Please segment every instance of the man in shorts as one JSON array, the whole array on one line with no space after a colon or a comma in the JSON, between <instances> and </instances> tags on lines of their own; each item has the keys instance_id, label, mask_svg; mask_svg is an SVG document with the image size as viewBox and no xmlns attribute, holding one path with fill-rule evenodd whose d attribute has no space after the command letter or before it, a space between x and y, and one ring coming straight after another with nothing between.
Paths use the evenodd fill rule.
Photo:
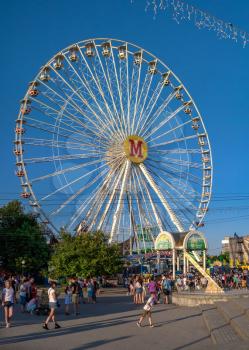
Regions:
<instances>
[{"instance_id":1,"label":"man in shorts","mask_svg":"<svg viewBox=\"0 0 249 350\"><path fill-rule=\"evenodd\" d=\"M72 281L71 285L72 291L72 302L74 306L74 311L75 315L79 315L80 314L79 309L79 300L80 290L80 286L76 278L73 278Z\"/></svg>"}]
</instances>

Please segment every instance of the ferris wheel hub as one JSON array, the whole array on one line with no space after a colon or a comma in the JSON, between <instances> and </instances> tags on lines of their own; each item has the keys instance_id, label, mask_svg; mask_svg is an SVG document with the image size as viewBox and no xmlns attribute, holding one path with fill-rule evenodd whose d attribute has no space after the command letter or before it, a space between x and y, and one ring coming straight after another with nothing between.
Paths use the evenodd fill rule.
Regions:
<instances>
[{"instance_id":1,"label":"ferris wheel hub","mask_svg":"<svg viewBox=\"0 0 249 350\"><path fill-rule=\"evenodd\" d=\"M148 148L147 144L142 137L135 135L129 135L125 140L123 145L125 154L128 159L134 163L142 163L147 158L148 154Z\"/></svg>"}]
</instances>

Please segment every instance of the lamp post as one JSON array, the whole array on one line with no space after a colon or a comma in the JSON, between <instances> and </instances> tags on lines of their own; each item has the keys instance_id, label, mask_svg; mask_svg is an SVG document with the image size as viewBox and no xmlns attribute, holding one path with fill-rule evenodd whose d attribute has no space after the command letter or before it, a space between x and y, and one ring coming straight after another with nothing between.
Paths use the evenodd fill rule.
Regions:
<instances>
[{"instance_id":1,"label":"lamp post","mask_svg":"<svg viewBox=\"0 0 249 350\"><path fill-rule=\"evenodd\" d=\"M25 261L24 258L21 262L22 268L22 277L24 273L24 271Z\"/></svg>"}]
</instances>

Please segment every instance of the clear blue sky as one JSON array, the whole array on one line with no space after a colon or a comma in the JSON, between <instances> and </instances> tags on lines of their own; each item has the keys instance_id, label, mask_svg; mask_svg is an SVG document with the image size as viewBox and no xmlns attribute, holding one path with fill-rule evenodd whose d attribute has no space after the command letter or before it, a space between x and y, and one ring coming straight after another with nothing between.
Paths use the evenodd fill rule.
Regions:
<instances>
[{"instance_id":1,"label":"clear blue sky","mask_svg":"<svg viewBox=\"0 0 249 350\"><path fill-rule=\"evenodd\" d=\"M211 252L220 246L220 241L225 234L231 234L236 231L239 235L249 233L249 189L248 182L249 164L248 160L249 140L249 115L248 111L249 91L248 87L249 75L249 46L245 49L231 41L218 40L213 33L206 30L199 30L190 23L177 24L162 13L153 21L153 15L144 11L145 0L134 0L134 5L128 0L76 0L72 1L60 0L50 0L22 1L14 0L1 2L0 26L1 54L0 58L1 70L1 157L1 183L0 192L1 204L19 196L20 184L15 175L15 159L12 152L15 122L19 107L19 101L25 93L27 86L39 69L52 55L68 45L84 39L96 37L111 37L138 44L161 58L183 81L195 100L202 114L209 135L213 153L214 169L214 197L206 221L205 232L210 244ZM236 24L249 32L249 2L245 0L213 0L207 1L187 1L229 22ZM225 196L231 199L232 194L235 200L218 201L218 197L224 200ZM238 200L239 195L245 196L243 200Z\"/></svg>"}]
</instances>

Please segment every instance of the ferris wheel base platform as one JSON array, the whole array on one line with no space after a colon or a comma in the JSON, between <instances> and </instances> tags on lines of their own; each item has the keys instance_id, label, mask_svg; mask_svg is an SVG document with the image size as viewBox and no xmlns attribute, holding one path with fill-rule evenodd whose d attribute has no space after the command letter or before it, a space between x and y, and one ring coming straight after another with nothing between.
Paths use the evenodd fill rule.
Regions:
<instances>
[{"instance_id":1,"label":"ferris wheel base platform","mask_svg":"<svg viewBox=\"0 0 249 350\"><path fill-rule=\"evenodd\" d=\"M218 302L230 302L243 299L248 305L249 310L249 290L231 290L233 291L212 292L204 291L200 291L188 292L190 291L183 292L173 293L172 298L172 302L177 305L184 306L195 306L209 304L214 304Z\"/></svg>"}]
</instances>

